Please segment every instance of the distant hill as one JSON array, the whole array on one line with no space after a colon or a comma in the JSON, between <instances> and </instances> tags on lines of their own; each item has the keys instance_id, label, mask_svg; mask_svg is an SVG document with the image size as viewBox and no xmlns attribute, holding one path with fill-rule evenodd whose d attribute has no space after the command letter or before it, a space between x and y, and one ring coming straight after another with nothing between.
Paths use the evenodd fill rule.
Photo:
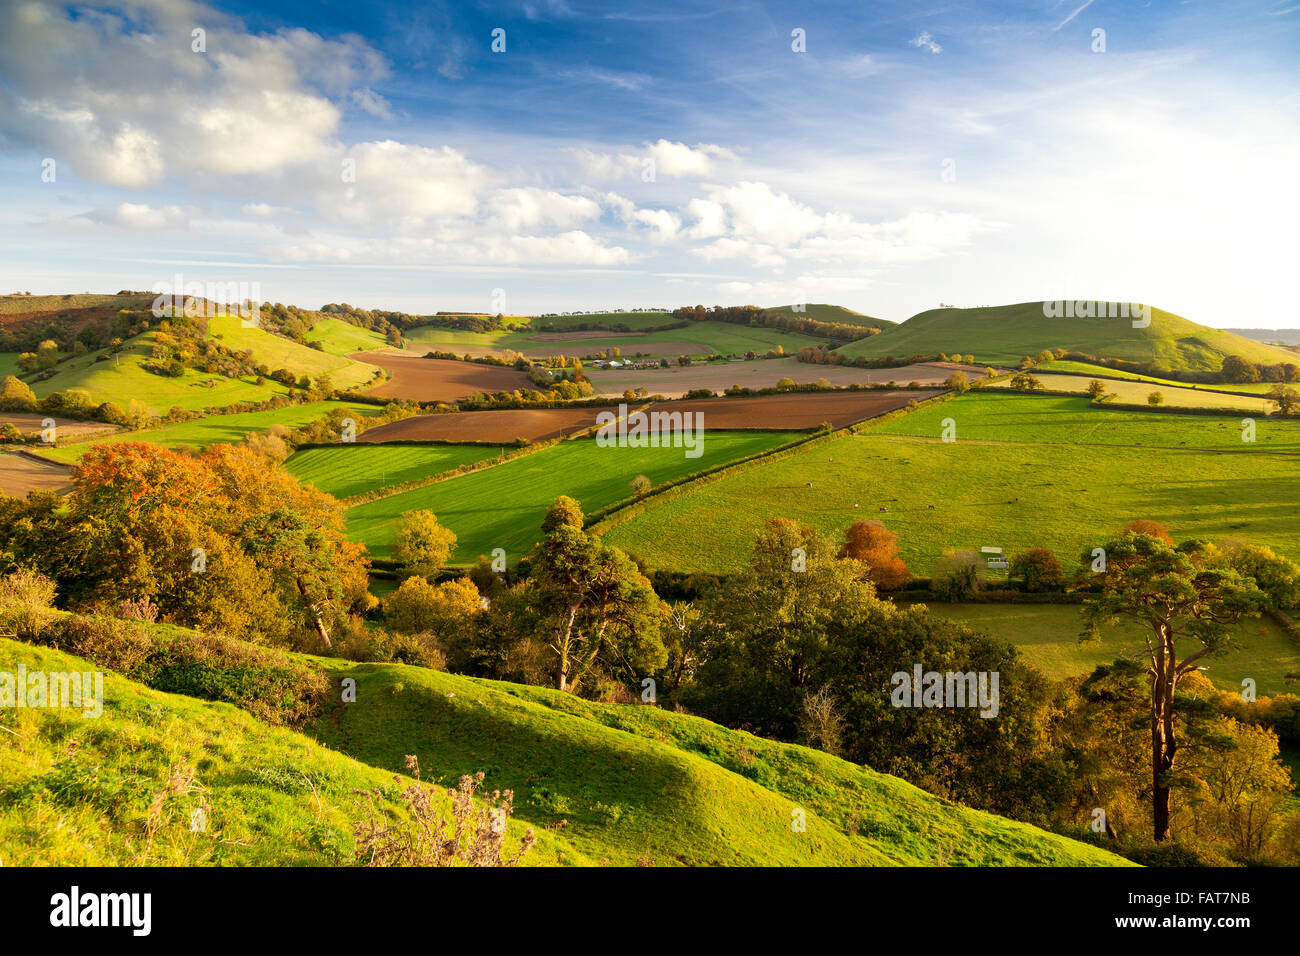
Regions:
<instances>
[{"instance_id":1,"label":"distant hill","mask_svg":"<svg viewBox=\"0 0 1300 956\"><path fill-rule=\"evenodd\" d=\"M1130 317L1100 318L1046 317L1042 301L1010 305L976 308L945 308L925 311L873 337L848 344L839 350L846 355L872 356L952 353L973 354L979 363L1009 364L1047 349L1063 348L1103 358L1153 364L1172 371L1218 371L1225 356L1235 354L1257 363L1296 362L1296 354L1233 333L1208 327L1153 307L1147 328L1134 328Z\"/></svg>"},{"instance_id":2,"label":"distant hill","mask_svg":"<svg viewBox=\"0 0 1300 956\"><path fill-rule=\"evenodd\" d=\"M128 309L146 308L155 298L154 293L143 293L99 294L14 295L0 296L0 316L55 314L66 311L97 308Z\"/></svg>"},{"instance_id":3,"label":"distant hill","mask_svg":"<svg viewBox=\"0 0 1300 956\"><path fill-rule=\"evenodd\" d=\"M893 327L898 324L887 320L865 315L838 305L822 304L806 304L801 312L796 312L793 305L776 306L766 307L766 311L790 317L810 318L815 320L883 329Z\"/></svg>"},{"instance_id":4,"label":"distant hill","mask_svg":"<svg viewBox=\"0 0 1300 956\"><path fill-rule=\"evenodd\" d=\"M1228 330L1238 335L1254 340L1267 343L1279 343L1289 345L1300 345L1300 329L1234 329Z\"/></svg>"}]
</instances>

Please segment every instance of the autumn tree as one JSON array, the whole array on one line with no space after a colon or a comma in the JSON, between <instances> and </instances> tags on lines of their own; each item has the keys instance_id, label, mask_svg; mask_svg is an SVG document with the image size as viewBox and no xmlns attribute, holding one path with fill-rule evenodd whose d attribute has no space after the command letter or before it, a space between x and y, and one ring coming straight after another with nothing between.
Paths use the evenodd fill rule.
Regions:
<instances>
[{"instance_id":1,"label":"autumn tree","mask_svg":"<svg viewBox=\"0 0 1300 956\"><path fill-rule=\"evenodd\" d=\"M418 510L404 514L398 522L394 551L398 562L408 573L428 578L436 575L447 563L456 545L457 536L438 522L436 514L428 510Z\"/></svg>"},{"instance_id":2,"label":"autumn tree","mask_svg":"<svg viewBox=\"0 0 1300 956\"><path fill-rule=\"evenodd\" d=\"M1086 389L1087 394L1094 400L1098 399L1106 393L1106 385L1101 380L1095 379L1090 380Z\"/></svg>"},{"instance_id":3,"label":"autumn tree","mask_svg":"<svg viewBox=\"0 0 1300 956\"><path fill-rule=\"evenodd\" d=\"M1037 593L1062 590L1065 585L1065 577L1061 564L1051 550L1043 547L1035 547L1013 556L1009 563L1010 577L1024 582L1026 591Z\"/></svg>"},{"instance_id":4,"label":"autumn tree","mask_svg":"<svg viewBox=\"0 0 1300 956\"><path fill-rule=\"evenodd\" d=\"M1135 535L1147 535L1158 539L1172 546L1174 542L1168 527L1163 523L1149 519L1135 519L1127 522L1120 529L1120 536Z\"/></svg>"},{"instance_id":5,"label":"autumn tree","mask_svg":"<svg viewBox=\"0 0 1300 956\"><path fill-rule=\"evenodd\" d=\"M902 586L912 579L899 553L897 536L878 521L861 519L853 522L846 531L845 542L839 552L839 557L851 559L861 564L864 576L870 580L881 590L891 590Z\"/></svg>"},{"instance_id":6,"label":"autumn tree","mask_svg":"<svg viewBox=\"0 0 1300 956\"><path fill-rule=\"evenodd\" d=\"M1094 574L1101 592L1086 599L1083 610L1088 636L1099 639L1102 625L1114 626L1122 617L1136 621L1147 629L1146 673L1150 683L1148 709L1151 749L1153 828L1156 842L1169 838L1172 776L1180 746L1174 704L1179 681L1198 668L1198 661L1229 646L1231 628L1243 615L1259 613L1268 601L1252 580L1235 571L1203 567L1196 548L1175 549L1166 541L1150 535L1129 533L1104 545L1105 569ZM1180 658L1179 642L1195 649ZM1092 562L1091 550L1082 557L1086 567Z\"/></svg>"}]
</instances>

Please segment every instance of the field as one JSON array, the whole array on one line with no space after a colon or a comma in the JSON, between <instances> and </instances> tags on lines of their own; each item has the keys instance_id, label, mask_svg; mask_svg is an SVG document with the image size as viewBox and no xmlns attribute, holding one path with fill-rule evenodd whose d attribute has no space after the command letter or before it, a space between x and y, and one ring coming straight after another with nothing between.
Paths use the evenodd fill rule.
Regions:
<instances>
[{"instance_id":1,"label":"field","mask_svg":"<svg viewBox=\"0 0 1300 956\"><path fill-rule=\"evenodd\" d=\"M1262 395L1274 387L1274 383L1188 383L1142 375L1130 371L1110 368L1069 360L1058 360L1036 366L1031 372L1038 376L1041 371L1048 372L1080 373L1074 376L1081 382L1079 390L1085 389L1090 378L1082 378L1083 375L1098 378L1105 382L1114 379L1147 383L1155 385L1199 390L1255 393ZM1300 365L1300 355L1296 362Z\"/></svg>"},{"instance_id":2,"label":"field","mask_svg":"<svg viewBox=\"0 0 1300 956\"><path fill-rule=\"evenodd\" d=\"M392 351L357 352L352 358L383 368L392 379L366 391L369 396L426 402L449 402L478 393L490 393L535 387L526 373L508 368L461 361L428 358Z\"/></svg>"},{"instance_id":3,"label":"field","mask_svg":"<svg viewBox=\"0 0 1300 956\"><path fill-rule=\"evenodd\" d=\"M1124 865L1128 862L1101 850L1023 824L951 804L894 778L803 747L767 740L659 708L597 704L545 689L455 676L417 667L303 658L333 675L356 679L360 701L296 732L260 722L232 705L157 691L110 672L106 676L104 714L93 722L54 707L7 710L0 744L0 835L5 865L124 865L129 864L328 865L354 862L358 791L373 790L384 813L395 814L406 754L418 756L424 780L452 786L460 775L485 771L484 788L516 791L509 846L531 825L539 837L525 864L654 865ZM0 638L0 667L59 672L92 670L89 661ZM141 840L153 793L162 790L177 764L197 768L199 789L167 800L150 841ZM191 810L206 803L209 832L190 833ZM795 807L806 810L807 833L794 833L789 821Z\"/></svg>"},{"instance_id":4,"label":"field","mask_svg":"<svg viewBox=\"0 0 1300 956\"><path fill-rule=\"evenodd\" d=\"M495 448L471 445L406 445L402 446L351 443L328 447L308 448L297 452L285 462L287 469L301 480L339 498L345 498L373 490L378 490L449 470L463 464L469 464L500 454Z\"/></svg>"},{"instance_id":5,"label":"field","mask_svg":"<svg viewBox=\"0 0 1300 956\"><path fill-rule=\"evenodd\" d=\"M978 362L997 364L1018 363L1023 356L1058 348L1127 361L1152 362L1169 370L1219 370L1224 356L1235 353L1252 361L1273 363L1296 360L1294 354L1224 331L1204 326L1153 307L1148 328L1132 328L1133 318L1046 318L1041 301L982 308L929 310L870 338L849 343L840 350L846 354L870 356L952 353L973 354Z\"/></svg>"},{"instance_id":6,"label":"field","mask_svg":"<svg viewBox=\"0 0 1300 956\"><path fill-rule=\"evenodd\" d=\"M813 429L825 423L841 427L921 401L941 393L937 391L877 391L873 390L783 394L676 401L653 405L651 411L694 413L706 428L738 429L746 428L791 429Z\"/></svg>"},{"instance_id":7,"label":"field","mask_svg":"<svg viewBox=\"0 0 1300 956\"><path fill-rule=\"evenodd\" d=\"M632 496L630 482L637 474L645 474L656 486L735 459L757 454L790 440L790 436L777 433L732 433L706 431L700 458L685 458L682 448L599 447L592 439L574 439L493 467L350 508L346 514L349 538L366 543L375 557L390 558L396 519L406 512L424 509L435 511L440 521L460 536L452 563L471 564L480 556L502 547L512 563L537 541L542 517L553 499L561 494L576 498L588 513Z\"/></svg>"},{"instance_id":8,"label":"field","mask_svg":"<svg viewBox=\"0 0 1300 956\"><path fill-rule=\"evenodd\" d=\"M319 343L326 353L340 357L347 357L356 352L387 347L387 341L383 335L351 324L335 318L324 318L317 321L305 337L310 342Z\"/></svg>"},{"instance_id":9,"label":"field","mask_svg":"<svg viewBox=\"0 0 1300 956\"><path fill-rule=\"evenodd\" d=\"M57 440L79 440L88 436L113 434L119 430L119 426L95 421L86 421L54 417L55 435ZM38 413L0 412L0 427L10 423L25 435L43 431L49 416Z\"/></svg>"},{"instance_id":10,"label":"field","mask_svg":"<svg viewBox=\"0 0 1300 956\"><path fill-rule=\"evenodd\" d=\"M970 624L1002 640L1015 644L1031 664L1055 679L1089 673L1098 665L1123 657L1145 656L1145 633L1130 621L1104 631L1102 642L1078 643L1082 625L1078 605L1042 604L928 604L934 613ZM1259 694L1268 695L1295 691L1281 676L1300 667L1300 647L1270 618L1247 618L1234 627L1234 650L1205 660L1206 674L1220 689L1241 691L1243 678L1255 679Z\"/></svg>"},{"instance_id":11,"label":"field","mask_svg":"<svg viewBox=\"0 0 1300 956\"><path fill-rule=\"evenodd\" d=\"M586 369L586 373L599 395L620 395L629 388L645 387L650 394L678 397L693 389L702 388L720 391L735 385L756 389L776 386L781 379L790 378L798 384L815 384L823 379L833 385L898 383L903 386L915 382L925 385L940 384L956 370L963 370L973 380L984 376L986 368L943 363L923 364L883 369L868 369L805 363L791 358L699 363L683 367L674 364L668 368L638 369Z\"/></svg>"},{"instance_id":12,"label":"field","mask_svg":"<svg viewBox=\"0 0 1300 956\"><path fill-rule=\"evenodd\" d=\"M1126 404L1147 404L1147 398L1153 392L1159 392L1163 398L1162 404L1169 406L1223 409L1234 409L1257 415L1267 415L1275 406L1263 397L1248 397L1205 388L1198 389L1130 380L1104 380L1108 394L1116 395L1113 401ZM1048 391L1063 392L1078 392L1086 389L1089 379L1074 375L1034 371L1034 375ZM1005 382L998 382L993 388L1005 387Z\"/></svg>"},{"instance_id":13,"label":"field","mask_svg":"<svg viewBox=\"0 0 1300 956\"><path fill-rule=\"evenodd\" d=\"M601 408L561 408L487 410L416 416L374 428L358 436L358 442L451 441L509 443L521 438L531 441L542 441L577 432L594 425Z\"/></svg>"},{"instance_id":14,"label":"field","mask_svg":"<svg viewBox=\"0 0 1300 956\"><path fill-rule=\"evenodd\" d=\"M791 354L808 345L827 344L828 340L782 330L707 321L693 322L681 328L645 333L620 333L595 330L551 333L526 330L479 333L424 327L410 330L405 337L407 350L422 352L437 348L462 353L499 355L507 348L533 358L562 354L582 356L617 347L625 357L640 353L656 357L674 358L679 355L742 354L752 350L761 354L779 346ZM659 325L672 321L671 317L648 320L643 317L628 324ZM583 317L567 317L576 320Z\"/></svg>"},{"instance_id":15,"label":"field","mask_svg":"<svg viewBox=\"0 0 1300 956\"><path fill-rule=\"evenodd\" d=\"M12 497L23 498L31 491L42 490L61 492L71 487L71 469L66 465L39 460L29 455L18 452L0 452L0 492Z\"/></svg>"},{"instance_id":16,"label":"field","mask_svg":"<svg viewBox=\"0 0 1300 956\"><path fill-rule=\"evenodd\" d=\"M1053 549L1067 568L1075 567L1082 551L1099 545L1125 521L1144 517L1167 523L1176 539L1239 537L1270 546L1293 560L1300 559L1300 459L1300 421L1260 420L1254 446L1240 441L1240 421L1215 417L1089 409L1087 399L972 393L861 429L859 434L817 443L778 460L760 463L650 500L640 514L615 515L606 540L644 558L652 567L717 572L732 570L750 553L756 532L771 517L789 517L836 536L855 518L879 519L899 536L901 553L915 574L927 575L944 550L1002 546L1010 553L1041 545ZM939 440L943 418L955 420L957 441Z\"/></svg>"},{"instance_id":17,"label":"field","mask_svg":"<svg viewBox=\"0 0 1300 956\"><path fill-rule=\"evenodd\" d=\"M77 462L93 445L124 441L146 442L172 448L182 447L203 448L211 444L239 442L250 433L261 432L277 424L290 428L300 427L318 419L335 409L345 409L355 412L358 417L376 414L378 410L375 406L331 401L292 405L274 410L215 416L169 425L160 428L133 432L120 432L106 439L61 445L56 448L41 447L41 456L64 462Z\"/></svg>"}]
</instances>

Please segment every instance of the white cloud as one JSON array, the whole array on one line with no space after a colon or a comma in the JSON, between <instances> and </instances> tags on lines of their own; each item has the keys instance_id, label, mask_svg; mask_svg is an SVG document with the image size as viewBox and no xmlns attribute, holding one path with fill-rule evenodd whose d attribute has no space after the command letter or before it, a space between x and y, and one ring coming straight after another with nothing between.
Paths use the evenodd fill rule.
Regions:
<instances>
[{"instance_id":1,"label":"white cloud","mask_svg":"<svg viewBox=\"0 0 1300 956\"><path fill-rule=\"evenodd\" d=\"M923 31L909 43L914 47L927 49L933 54L938 54L942 52L942 46L938 44L928 31Z\"/></svg>"},{"instance_id":2,"label":"white cloud","mask_svg":"<svg viewBox=\"0 0 1300 956\"><path fill-rule=\"evenodd\" d=\"M515 231L543 226L571 227L584 221L599 217L600 205L588 197L564 195L556 192L529 187L503 189L492 196L490 203L496 216L508 230Z\"/></svg>"},{"instance_id":3,"label":"white cloud","mask_svg":"<svg viewBox=\"0 0 1300 956\"><path fill-rule=\"evenodd\" d=\"M584 148L571 149L586 177L595 180L611 180L643 175L646 170L652 170L655 177L662 176L670 178L694 177L698 178L710 175L715 170L715 162L719 160L736 160L736 156L732 151L714 144L698 144L694 147L660 138L655 143L647 143L636 153L600 153Z\"/></svg>"},{"instance_id":4,"label":"white cloud","mask_svg":"<svg viewBox=\"0 0 1300 956\"><path fill-rule=\"evenodd\" d=\"M129 230L188 229L195 215L195 209L172 205L154 208L146 204L128 203L124 202L110 209L96 209L84 214L84 218L100 224Z\"/></svg>"}]
</instances>

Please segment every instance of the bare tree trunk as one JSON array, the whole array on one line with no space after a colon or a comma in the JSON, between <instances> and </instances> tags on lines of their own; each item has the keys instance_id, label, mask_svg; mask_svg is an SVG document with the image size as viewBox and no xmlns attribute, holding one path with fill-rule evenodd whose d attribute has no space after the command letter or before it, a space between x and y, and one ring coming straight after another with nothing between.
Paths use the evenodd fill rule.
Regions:
<instances>
[{"instance_id":1,"label":"bare tree trunk","mask_svg":"<svg viewBox=\"0 0 1300 956\"><path fill-rule=\"evenodd\" d=\"M1171 793L1168 783L1177 747L1174 731L1173 696L1177 677L1177 663L1172 636L1162 626L1156 630L1159 646L1152 686L1152 708L1151 719L1153 787L1153 824L1154 840L1162 842L1170 837Z\"/></svg>"},{"instance_id":2,"label":"bare tree trunk","mask_svg":"<svg viewBox=\"0 0 1300 956\"><path fill-rule=\"evenodd\" d=\"M299 590L312 616L315 628L327 649L332 649L332 643L317 605L309 600L306 588L301 577L297 575L296 582Z\"/></svg>"}]
</instances>

